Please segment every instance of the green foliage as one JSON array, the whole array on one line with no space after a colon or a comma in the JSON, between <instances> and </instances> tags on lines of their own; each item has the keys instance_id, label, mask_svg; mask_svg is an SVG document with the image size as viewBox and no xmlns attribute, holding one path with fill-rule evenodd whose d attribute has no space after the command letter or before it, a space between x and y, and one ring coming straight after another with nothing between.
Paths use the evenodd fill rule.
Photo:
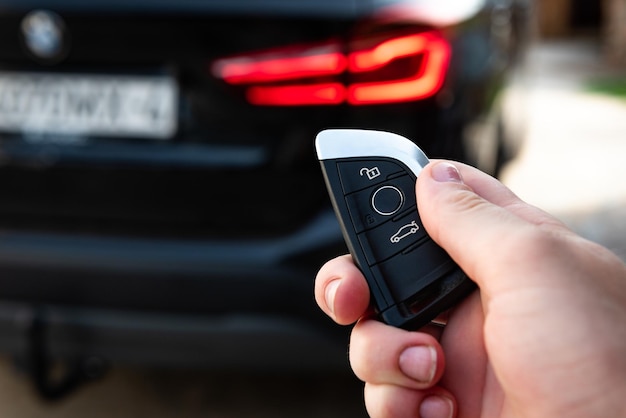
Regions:
<instances>
[{"instance_id":1,"label":"green foliage","mask_svg":"<svg viewBox=\"0 0 626 418\"><path fill-rule=\"evenodd\" d=\"M593 80L587 83L586 90L595 93L613 96L621 99L626 100L626 76L621 77L607 78Z\"/></svg>"}]
</instances>

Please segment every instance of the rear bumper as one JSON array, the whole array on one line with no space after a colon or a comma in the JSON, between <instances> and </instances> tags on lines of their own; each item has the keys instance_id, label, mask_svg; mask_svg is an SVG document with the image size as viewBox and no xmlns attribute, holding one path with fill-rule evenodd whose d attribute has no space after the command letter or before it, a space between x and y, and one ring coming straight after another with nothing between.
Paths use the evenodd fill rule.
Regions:
<instances>
[{"instance_id":1,"label":"rear bumper","mask_svg":"<svg viewBox=\"0 0 626 418\"><path fill-rule=\"evenodd\" d=\"M33 350L43 353L51 361L87 362L92 358L107 364L186 368L205 368L210 370L275 372L280 371L348 371L346 351L347 335L343 332L333 331L299 318L286 316L241 314L207 316L158 313L140 313L130 311L56 307L35 308L27 303L0 302L0 346L3 351L12 355L21 363L29 365ZM33 348L32 331L35 314L39 325L44 328L44 337L37 340L38 345Z\"/></svg>"},{"instance_id":2,"label":"rear bumper","mask_svg":"<svg viewBox=\"0 0 626 418\"><path fill-rule=\"evenodd\" d=\"M345 331L332 324L316 307L313 297L313 282L316 270L329 255L342 251L343 240L335 217L329 209L296 233L286 237L265 240L223 242L150 240L32 234L4 232L0 244L0 349L19 355L26 351L29 318L36 314L46 329L48 351L55 357L95 355L113 362L182 366L278 368L296 368L345 367Z\"/></svg>"}]
</instances>

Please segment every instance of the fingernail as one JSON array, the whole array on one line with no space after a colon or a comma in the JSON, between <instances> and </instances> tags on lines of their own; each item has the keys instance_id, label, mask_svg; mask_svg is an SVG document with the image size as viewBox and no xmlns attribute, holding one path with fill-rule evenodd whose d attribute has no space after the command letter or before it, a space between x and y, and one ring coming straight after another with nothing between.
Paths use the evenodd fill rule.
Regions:
<instances>
[{"instance_id":1,"label":"fingernail","mask_svg":"<svg viewBox=\"0 0 626 418\"><path fill-rule=\"evenodd\" d=\"M335 296L340 284L340 279L335 279L328 283L325 290L325 299L327 307L334 313L334 308Z\"/></svg>"},{"instance_id":2,"label":"fingernail","mask_svg":"<svg viewBox=\"0 0 626 418\"><path fill-rule=\"evenodd\" d=\"M446 397L433 395L425 398L420 405L420 418L453 418L454 406L452 400Z\"/></svg>"},{"instance_id":3,"label":"fingernail","mask_svg":"<svg viewBox=\"0 0 626 418\"><path fill-rule=\"evenodd\" d=\"M456 167L452 164L447 162L438 162L433 166L431 170L431 174L433 179L439 182L448 182L463 183L460 173Z\"/></svg>"},{"instance_id":4,"label":"fingernail","mask_svg":"<svg viewBox=\"0 0 626 418\"><path fill-rule=\"evenodd\" d=\"M426 346L414 346L406 349L400 354L399 361L399 368L408 377L421 383L428 384L432 382L435 376L437 368L437 353L434 347Z\"/></svg>"}]
</instances>

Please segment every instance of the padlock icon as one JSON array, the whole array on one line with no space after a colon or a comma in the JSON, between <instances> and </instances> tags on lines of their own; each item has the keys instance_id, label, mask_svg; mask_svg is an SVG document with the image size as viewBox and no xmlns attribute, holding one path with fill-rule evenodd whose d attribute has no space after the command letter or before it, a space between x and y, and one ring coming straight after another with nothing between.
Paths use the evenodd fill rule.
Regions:
<instances>
[{"instance_id":1,"label":"padlock icon","mask_svg":"<svg viewBox=\"0 0 626 418\"><path fill-rule=\"evenodd\" d=\"M365 167L360 170L360 175L362 176L366 175L370 181L376 178L381 175L379 168L376 166L372 168L369 168Z\"/></svg>"}]
</instances>

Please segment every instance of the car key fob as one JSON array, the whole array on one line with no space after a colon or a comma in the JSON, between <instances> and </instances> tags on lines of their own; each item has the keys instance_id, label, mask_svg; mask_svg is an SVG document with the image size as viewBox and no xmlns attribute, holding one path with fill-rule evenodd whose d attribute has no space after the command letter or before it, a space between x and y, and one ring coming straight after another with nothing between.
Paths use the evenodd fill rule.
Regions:
<instances>
[{"instance_id":1,"label":"car key fob","mask_svg":"<svg viewBox=\"0 0 626 418\"><path fill-rule=\"evenodd\" d=\"M415 182L422 169L430 161L413 141L395 134L377 131L344 129L332 129L320 132L316 138L316 149L331 199L350 253L367 280L376 311L382 321L390 325L406 329L420 328L454 305L475 288L474 284L444 250L435 243L425 231L419 216L415 195Z\"/></svg>"}]
</instances>

